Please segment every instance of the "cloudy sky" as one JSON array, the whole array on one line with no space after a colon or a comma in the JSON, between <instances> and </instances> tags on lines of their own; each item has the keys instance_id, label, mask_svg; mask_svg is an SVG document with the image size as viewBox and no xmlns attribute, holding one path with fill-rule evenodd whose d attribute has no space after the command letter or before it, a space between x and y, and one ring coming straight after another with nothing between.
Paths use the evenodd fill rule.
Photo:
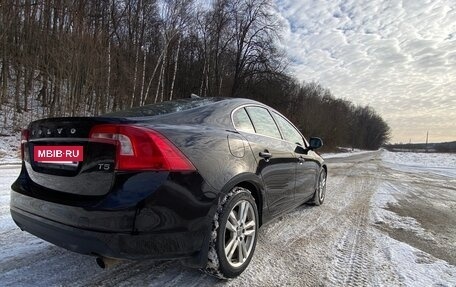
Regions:
<instances>
[{"instance_id":1,"label":"cloudy sky","mask_svg":"<svg viewBox=\"0 0 456 287\"><path fill-rule=\"evenodd\" d=\"M456 0L394 0L390 1L358 0L274 0L286 26L282 44L290 60L290 69L298 79L308 81L317 81L331 90L336 97L344 98L360 105L369 105L382 115L392 129L392 142L424 142L428 130L430 142L449 141L456 141Z\"/></svg>"}]
</instances>

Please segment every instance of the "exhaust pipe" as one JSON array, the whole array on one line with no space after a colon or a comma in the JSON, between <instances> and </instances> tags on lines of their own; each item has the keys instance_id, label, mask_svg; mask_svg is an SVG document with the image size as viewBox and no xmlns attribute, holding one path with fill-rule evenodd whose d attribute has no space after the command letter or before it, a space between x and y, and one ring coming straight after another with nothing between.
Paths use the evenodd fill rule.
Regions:
<instances>
[{"instance_id":1,"label":"exhaust pipe","mask_svg":"<svg viewBox=\"0 0 456 287\"><path fill-rule=\"evenodd\" d=\"M119 263L120 263L121 260L116 259L112 258L104 257L97 257L96 260L96 262L100 268L104 269L111 268Z\"/></svg>"}]
</instances>

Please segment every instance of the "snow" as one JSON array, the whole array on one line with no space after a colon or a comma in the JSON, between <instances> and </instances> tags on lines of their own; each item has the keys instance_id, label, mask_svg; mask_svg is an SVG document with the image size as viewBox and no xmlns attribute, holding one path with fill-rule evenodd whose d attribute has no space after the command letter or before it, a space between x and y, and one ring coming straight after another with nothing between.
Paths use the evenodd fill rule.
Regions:
<instances>
[{"instance_id":1,"label":"snow","mask_svg":"<svg viewBox=\"0 0 456 287\"><path fill-rule=\"evenodd\" d=\"M428 254L417 249L405 243L398 241L380 233L375 233L375 236L377 245L375 249L375 258L380 259L386 259L392 263L402 282L406 286L455 286L456 282L456 268L441 260L437 260Z\"/></svg>"},{"instance_id":2,"label":"snow","mask_svg":"<svg viewBox=\"0 0 456 287\"><path fill-rule=\"evenodd\" d=\"M433 184L434 198L426 198L433 206L449 209L456 201L455 189L456 183L456 155L446 154L394 153L386 151L357 151L338 155L325 154L324 158L335 158L329 164L328 192L325 204L320 207L302 206L261 228L256 252L250 265L239 278L228 281L220 281L172 261L123 263L109 270L101 270L96 267L93 258L66 251L18 229L9 215L9 200L10 188L20 171L20 166L12 163L19 161L17 156L5 151L0 160L0 286L27 286L96 285L100 286L121 285L177 286L181 285L196 286L241 286L278 286L282 285L299 286L391 286L456 286L456 266L406 242L394 238L387 230L394 232L406 231L432 245L439 245L439 234L430 230L417 218L401 215L392 211L399 209L404 201L420 200L421 193L428 192L428 185ZM16 144L16 138L6 141L0 141L0 150L8 151L10 145ZM357 159L350 162L352 155Z\"/></svg>"},{"instance_id":3,"label":"snow","mask_svg":"<svg viewBox=\"0 0 456 287\"><path fill-rule=\"evenodd\" d=\"M398 152L383 152L383 161L387 163L389 167L403 171L412 172L431 172L437 174L453 177L456 177L456 154L426 153Z\"/></svg>"},{"instance_id":4,"label":"snow","mask_svg":"<svg viewBox=\"0 0 456 287\"><path fill-rule=\"evenodd\" d=\"M358 149L354 149L348 152L332 153L322 153L321 155L324 159L337 158L346 158L355 155L365 154L368 153L372 153L372 151L362 150Z\"/></svg>"},{"instance_id":5,"label":"snow","mask_svg":"<svg viewBox=\"0 0 456 287\"><path fill-rule=\"evenodd\" d=\"M0 136L0 165L9 164L20 164L20 139L19 135L17 136Z\"/></svg>"},{"instance_id":6,"label":"snow","mask_svg":"<svg viewBox=\"0 0 456 287\"><path fill-rule=\"evenodd\" d=\"M449 264L405 243L394 239L382 233L375 232L377 258L387 257L392 262L396 272L400 274L401 280L406 286L456 286L456 267ZM381 183L371 200L371 220L374 225L386 225L395 230L407 230L431 244L435 244L436 240L431 232L423 228L415 218L406 216L401 216L389 210L389 206L399 205L398 199L414 196L417 188L407 183L406 176L399 175L391 181ZM456 154L437 154L397 152L397 153L382 151L382 159L385 166L394 170L404 171L408 173L423 173L420 178L435 181L432 175L438 175L441 181L454 182L456 177Z\"/></svg>"},{"instance_id":7,"label":"snow","mask_svg":"<svg viewBox=\"0 0 456 287\"><path fill-rule=\"evenodd\" d=\"M400 196L401 192L398 188L393 185L389 183L383 183L374 195L371 202L371 214L372 222L376 224L387 224L393 228L396 229L410 230L416 233L423 238L432 242L434 239L431 235L427 234L418 222L412 217L400 216L395 213L391 211L387 210L389 204L392 205L397 204L396 196Z\"/></svg>"},{"instance_id":8,"label":"snow","mask_svg":"<svg viewBox=\"0 0 456 287\"><path fill-rule=\"evenodd\" d=\"M2 229L7 228L14 226L14 224L11 219L8 212L9 208L9 193L10 187L19 174L20 171L20 167L16 165L0 165L0 226Z\"/></svg>"}]
</instances>

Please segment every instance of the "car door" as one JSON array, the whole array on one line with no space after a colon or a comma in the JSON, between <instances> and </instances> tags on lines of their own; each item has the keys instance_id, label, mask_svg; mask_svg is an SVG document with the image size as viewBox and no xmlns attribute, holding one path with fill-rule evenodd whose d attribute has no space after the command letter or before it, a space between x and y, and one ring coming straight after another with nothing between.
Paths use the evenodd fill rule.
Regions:
<instances>
[{"instance_id":1,"label":"car door","mask_svg":"<svg viewBox=\"0 0 456 287\"><path fill-rule=\"evenodd\" d=\"M237 129L248 141L257 162L257 168L256 173L261 176L265 188L269 212L271 216L277 215L293 207L295 180L297 161L287 142L283 141L277 126L267 108L256 106L249 106L244 108L239 109L233 113L233 121Z\"/></svg>"},{"instance_id":2,"label":"car door","mask_svg":"<svg viewBox=\"0 0 456 287\"><path fill-rule=\"evenodd\" d=\"M299 131L285 118L277 112L273 112L274 118L281 131L283 138L293 146L293 152L298 162L296 173L295 200L299 203L305 202L312 197L315 191L317 177L320 167L319 161L315 158L314 152L309 150L306 148L307 144L305 140Z\"/></svg>"}]
</instances>

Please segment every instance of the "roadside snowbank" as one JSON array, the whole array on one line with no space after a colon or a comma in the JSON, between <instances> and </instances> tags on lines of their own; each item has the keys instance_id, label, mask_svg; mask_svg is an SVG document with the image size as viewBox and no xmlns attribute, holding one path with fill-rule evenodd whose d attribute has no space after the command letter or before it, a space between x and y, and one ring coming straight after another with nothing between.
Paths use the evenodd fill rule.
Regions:
<instances>
[{"instance_id":1,"label":"roadside snowbank","mask_svg":"<svg viewBox=\"0 0 456 287\"><path fill-rule=\"evenodd\" d=\"M385 152L382 153L382 158L388 167L408 172L430 172L446 176L456 177L456 154L444 153L423 153L401 152Z\"/></svg>"},{"instance_id":2,"label":"roadside snowbank","mask_svg":"<svg viewBox=\"0 0 456 287\"><path fill-rule=\"evenodd\" d=\"M19 150L20 143L19 145L20 140L18 137L14 136L0 136L0 165L7 164L12 164L10 163L19 164L20 162L20 148Z\"/></svg>"},{"instance_id":3,"label":"roadside snowbank","mask_svg":"<svg viewBox=\"0 0 456 287\"><path fill-rule=\"evenodd\" d=\"M376 244L374 251L374 256L378 259L378 263L387 261L391 262L395 272L399 275L401 283L405 286L456 286L456 268L443 261L438 259L405 243L394 239L386 235L379 233L374 233Z\"/></svg>"},{"instance_id":4,"label":"roadside snowbank","mask_svg":"<svg viewBox=\"0 0 456 287\"><path fill-rule=\"evenodd\" d=\"M456 154L437 154L393 152L383 151L382 156L383 163L386 167L408 174L400 173L380 183L376 192L371 199L370 207L370 219L373 225L382 230L402 231L409 232L426 241L431 245L437 245L438 241L433 232L426 229L413 217L399 215L388 209L392 206L401 206L400 200L409 197L418 202L431 199L420 199L419 194L420 183L410 183L410 177L415 178L416 173L420 173L419 180L424 185L437 180L447 182L455 181L456 175ZM376 244L375 253L380 262L385 260L391 262L395 273L399 275L404 286L456 286L456 267L426 252L416 248L404 242L399 241L382 232L374 232ZM435 196L442 196L435 187L433 191L439 193ZM443 184L441 188L447 188ZM450 208L447 204L444 208Z\"/></svg>"},{"instance_id":5,"label":"roadside snowbank","mask_svg":"<svg viewBox=\"0 0 456 287\"><path fill-rule=\"evenodd\" d=\"M372 151L362 150L358 149L354 149L354 150L348 152L332 153L322 153L321 155L324 159L335 158L344 158L349 157L354 155L358 155L368 153L374 152Z\"/></svg>"},{"instance_id":6,"label":"roadside snowbank","mask_svg":"<svg viewBox=\"0 0 456 287\"><path fill-rule=\"evenodd\" d=\"M400 216L388 209L388 205L393 205L398 204L396 197L400 197L405 192L389 182L384 182L379 187L377 191L372 198L371 205L371 220L373 223L382 225L386 224L392 228L403 230L409 230L415 233L419 236L431 242L435 240L432 236L423 229L420 224L415 218L406 216Z\"/></svg>"}]
</instances>

